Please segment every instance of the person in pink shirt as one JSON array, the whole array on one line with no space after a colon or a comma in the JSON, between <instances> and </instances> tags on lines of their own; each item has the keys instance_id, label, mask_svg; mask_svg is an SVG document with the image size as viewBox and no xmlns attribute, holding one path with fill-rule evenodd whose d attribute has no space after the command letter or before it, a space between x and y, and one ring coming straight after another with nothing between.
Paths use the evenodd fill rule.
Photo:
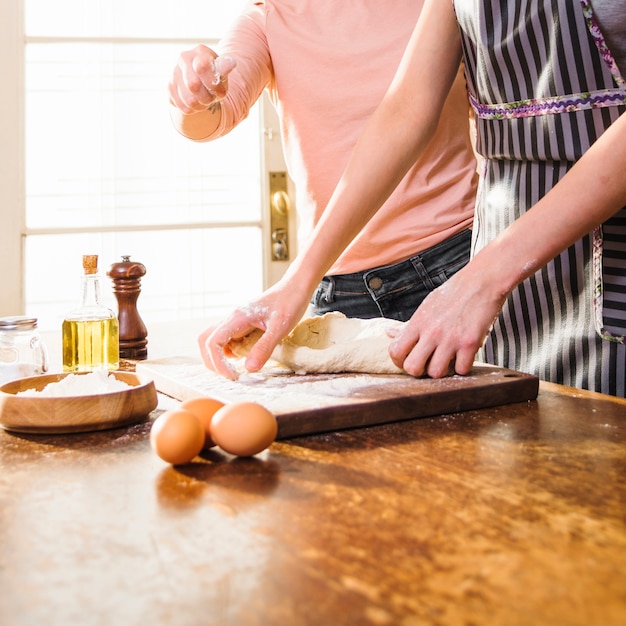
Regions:
<instances>
[{"instance_id":1,"label":"person in pink shirt","mask_svg":"<svg viewBox=\"0 0 626 626\"><path fill-rule=\"evenodd\" d=\"M229 343L259 329L263 331L245 359L246 371L257 372L307 309L308 297L331 264L372 217L424 149L428 149L460 62L464 64L468 94L476 122L476 149L481 157L481 174L475 213L471 260L451 278L428 295L408 322L390 332L388 356L409 375L438 377L469 374L476 360L528 373L548 382L624 397L626 393L626 43L626 0L473 0L426 0L395 77L372 117L366 123L337 188L311 236L283 277L245 309L234 310L203 342L204 360L225 376L235 377L227 361Z\"/></svg>"},{"instance_id":2,"label":"person in pink shirt","mask_svg":"<svg viewBox=\"0 0 626 626\"><path fill-rule=\"evenodd\" d=\"M288 171L295 184L300 240L305 241L319 220L345 168L361 130L390 85L424 2L414 0L337 2L333 0L269 0L248 2L215 51L201 44L181 54L169 85L172 121L181 134L195 141L210 141L226 135L245 117L266 88L278 113ZM469 257L477 178L475 157L470 136L470 114L461 67L443 110L442 117L430 146L409 171L380 210L336 260L313 294L310 311L315 315L338 310L350 317L370 318L382 316L407 321L425 297L465 265ZM381 176L387 166L381 161Z\"/></svg>"}]
</instances>

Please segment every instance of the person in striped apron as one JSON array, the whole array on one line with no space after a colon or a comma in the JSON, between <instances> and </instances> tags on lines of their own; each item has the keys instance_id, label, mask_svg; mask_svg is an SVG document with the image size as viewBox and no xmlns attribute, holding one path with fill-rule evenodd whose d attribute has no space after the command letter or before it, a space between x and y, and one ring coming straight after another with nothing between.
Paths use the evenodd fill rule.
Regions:
<instances>
[{"instance_id":1,"label":"person in striped apron","mask_svg":"<svg viewBox=\"0 0 626 626\"><path fill-rule=\"evenodd\" d=\"M554 186L624 111L626 62L626 2L615 0L534 0L522 11L522 3L498 1L469 2L455 0L465 56L469 97L477 116L478 150L483 157L482 179L474 227L474 254L526 212ZM507 299L479 356L484 361L536 374L542 379L624 396L626 375L626 355L624 344L626 325L626 209L620 209L520 284ZM589 195L601 180L587 180Z\"/></svg>"},{"instance_id":2,"label":"person in striped apron","mask_svg":"<svg viewBox=\"0 0 626 626\"><path fill-rule=\"evenodd\" d=\"M220 356L227 341L257 327L266 331L246 361L249 371L258 370L304 312L308 295L325 269L371 217L426 146L461 57L464 61L469 98L477 117L477 151L482 157L471 261L450 280L430 294L396 336L390 347L391 358L410 374L440 377L451 371L468 374L475 359L531 373L549 381L621 396L626 393L626 117L626 0L428 0L390 89L366 126L315 233L281 281L244 309L237 310L216 329L203 347L219 372L228 375Z\"/></svg>"}]
</instances>

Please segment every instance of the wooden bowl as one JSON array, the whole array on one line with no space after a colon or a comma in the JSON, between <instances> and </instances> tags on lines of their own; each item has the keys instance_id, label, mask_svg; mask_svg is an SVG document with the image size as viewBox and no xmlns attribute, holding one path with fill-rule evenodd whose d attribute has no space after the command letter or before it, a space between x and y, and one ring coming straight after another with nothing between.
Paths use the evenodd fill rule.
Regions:
<instances>
[{"instance_id":1,"label":"wooden bowl","mask_svg":"<svg viewBox=\"0 0 626 626\"><path fill-rule=\"evenodd\" d=\"M157 395L153 380L142 380L133 373L116 371L112 373L114 377L132 386L128 389L94 395L51 397L35 395L15 395L29 389L42 390L47 384L60 381L69 373L35 376L12 381L0 386L0 425L9 431L25 433L51 434L85 432L109 429L136 423L144 420L157 405Z\"/></svg>"}]
</instances>

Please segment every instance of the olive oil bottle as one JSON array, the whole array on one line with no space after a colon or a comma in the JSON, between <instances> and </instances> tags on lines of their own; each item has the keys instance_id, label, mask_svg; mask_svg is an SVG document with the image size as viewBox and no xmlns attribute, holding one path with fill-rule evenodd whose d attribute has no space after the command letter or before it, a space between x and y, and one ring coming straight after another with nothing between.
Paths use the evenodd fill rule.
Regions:
<instances>
[{"instance_id":1,"label":"olive oil bottle","mask_svg":"<svg viewBox=\"0 0 626 626\"><path fill-rule=\"evenodd\" d=\"M68 313L62 324L62 339L63 371L68 372L88 372L100 369L115 370L119 369L119 336L118 321L113 311L100 304L100 278L97 267L98 255L84 255L83 260L82 295L80 306Z\"/></svg>"}]
</instances>

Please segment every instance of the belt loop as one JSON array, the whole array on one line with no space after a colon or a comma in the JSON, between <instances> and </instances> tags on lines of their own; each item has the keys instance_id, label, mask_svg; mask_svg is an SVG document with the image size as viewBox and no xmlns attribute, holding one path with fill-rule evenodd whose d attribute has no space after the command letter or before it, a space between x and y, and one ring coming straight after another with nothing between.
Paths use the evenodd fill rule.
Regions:
<instances>
[{"instance_id":1,"label":"belt loop","mask_svg":"<svg viewBox=\"0 0 626 626\"><path fill-rule=\"evenodd\" d=\"M326 277L327 282L324 299L329 305L334 301L335 287L335 283L334 278L329 276L330 277Z\"/></svg>"}]
</instances>

